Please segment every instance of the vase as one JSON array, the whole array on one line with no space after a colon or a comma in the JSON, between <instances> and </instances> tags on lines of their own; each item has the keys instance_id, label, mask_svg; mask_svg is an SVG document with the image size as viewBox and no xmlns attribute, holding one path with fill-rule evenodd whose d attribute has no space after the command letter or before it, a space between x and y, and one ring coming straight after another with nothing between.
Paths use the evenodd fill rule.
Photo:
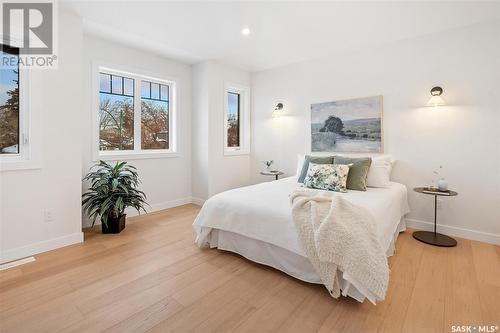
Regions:
<instances>
[{"instance_id":1,"label":"vase","mask_svg":"<svg viewBox=\"0 0 500 333\"><path fill-rule=\"evenodd\" d=\"M448 183L445 179L441 178L442 179L438 180L438 189L441 191L447 191L448 189Z\"/></svg>"},{"instance_id":2,"label":"vase","mask_svg":"<svg viewBox=\"0 0 500 333\"><path fill-rule=\"evenodd\" d=\"M121 232L125 227L126 214L123 214L118 217L109 216L107 220L107 224L106 226L103 222L101 226L103 235L104 234L117 234Z\"/></svg>"}]
</instances>

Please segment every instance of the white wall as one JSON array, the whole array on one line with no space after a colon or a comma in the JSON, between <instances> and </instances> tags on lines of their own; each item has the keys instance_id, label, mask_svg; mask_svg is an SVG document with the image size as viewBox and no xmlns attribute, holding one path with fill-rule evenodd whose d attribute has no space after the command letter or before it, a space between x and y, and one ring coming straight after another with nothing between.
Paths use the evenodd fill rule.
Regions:
<instances>
[{"instance_id":1,"label":"white wall","mask_svg":"<svg viewBox=\"0 0 500 333\"><path fill-rule=\"evenodd\" d=\"M430 184L433 170L442 164L451 188L459 192L459 197L443 199L442 209L438 213L440 223L446 225L445 231L489 241L499 241L500 233L500 84L500 23L496 22L454 30L334 57L301 63L256 73L253 78L252 149L252 167L253 183L264 179L257 175L263 159L274 159L279 167L291 175L295 174L296 154L310 151L310 103L376 95L384 95L384 124L385 152L393 155L398 161L393 175L395 180L408 186L411 211L410 220L415 226L430 227L419 222L433 222L432 198L412 191L412 187ZM429 98L429 89L437 84L444 88L444 98L450 106L436 109L422 107ZM276 119L271 118L272 107L278 102L284 102L287 116ZM468 232L465 228L478 232Z\"/></svg>"},{"instance_id":2,"label":"white wall","mask_svg":"<svg viewBox=\"0 0 500 333\"><path fill-rule=\"evenodd\" d=\"M174 206L191 202L191 66L118 44L111 41L99 39L93 36L84 35L84 62L83 67L84 81L83 136L83 161L82 177L95 162L92 158L92 108L92 79L92 64L101 62L114 65L116 69L135 70L147 73L151 73L160 78L164 77L174 79L177 84L178 103L177 108L177 123L179 132L178 157L127 160L129 163L137 167L142 183L140 188L146 193L152 211L168 208ZM88 225L88 221L84 217L84 225Z\"/></svg>"},{"instance_id":3,"label":"white wall","mask_svg":"<svg viewBox=\"0 0 500 333\"><path fill-rule=\"evenodd\" d=\"M82 24L80 18L61 10L59 16L59 27L58 70L31 70L31 109L32 115L37 121L33 130L42 132L38 139L43 142L40 146L41 168L29 170L6 171L0 172L1 193L0 209L1 215L1 253L0 262L12 260L73 243L82 241L80 197L81 193L81 167L82 153L81 149L82 83ZM44 222L44 212L47 208L53 210L54 221Z\"/></svg>"},{"instance_id":4,"label":"white wall","mask_svg":"<svg viewBox=\"0 0 500 333\"><path fill-rule=\"evenodd\" d=\"M213 195L226 190L246 185L250 182L250 155L242 155L224 156L224 100L225 96L224 89L225 82L250 87L251 83L251 73L211 61L193 66L193 82L196 82L193 91L195 109L193 113L197 118L193 120L193 128L196 128L193 143L193 156L199 156L197 163L193 165L193 195L199 199L204 200Z\"/></svg>"},{"instance_id":5,"label":"white wall","mask_svg":"<svg viewBox=\"0 0 500 333\"><path fill-rule=\"evenodd\" d=\"M208 168L209 158L208 153L209 139L209 103L208 66L206 62L192 66L193 95L192 140L192 195L200 202L208 198L208 176L209 172Z\"/></svg>"}]
</instances>

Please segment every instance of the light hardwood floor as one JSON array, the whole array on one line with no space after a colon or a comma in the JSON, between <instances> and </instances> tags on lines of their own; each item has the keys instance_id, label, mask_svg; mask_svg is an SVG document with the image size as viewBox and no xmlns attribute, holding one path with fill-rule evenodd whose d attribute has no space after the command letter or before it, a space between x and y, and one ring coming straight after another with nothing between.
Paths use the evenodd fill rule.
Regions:
<instances>
[{"instance_id":1,"label":"light hardwood floor","mask_svg":"<svg viewBox=\"0 0 500 333\"><path fill-rule=\"evenodd\" d=\"M101 235L98 228L86 231L84 243L38 255L35 262L0 272L0 332L144 332L227 331L250 332L278 331L283 332L451 332L451 325L500 325L500 247L461 239L456 248L437 248L420 243L412 239L410 230L401 234L397 244L397 254L390 259L391 278L386 300L375 306L367 302L361 304L349 298L332 299L322 286L303 283L273 269L250 262L236 255L215 250L200 250L193 244L194 236L191 224L199 209L194 204L129 219L126 229L120 235Z\"/></svg>"}]
</instances>

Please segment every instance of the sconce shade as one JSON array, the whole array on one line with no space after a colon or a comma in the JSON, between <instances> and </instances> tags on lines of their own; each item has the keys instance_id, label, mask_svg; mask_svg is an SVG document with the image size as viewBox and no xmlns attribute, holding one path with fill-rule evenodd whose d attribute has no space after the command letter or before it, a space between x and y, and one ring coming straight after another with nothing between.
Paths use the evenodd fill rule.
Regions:
<instances>
[{"instance_id":1,"label":"sconce shade","mask_svg":"<svg viewBox=\"0 0 500 333\"><path fill-rule=\"evenodd\" d=\"M443 94L443 89L440 87L436 86L431 89L431 96L432 96L429 100L427 104L427 106L431 107L435 107L442 106L446 105L446 103L441 96L442 92Z\"/></svg>"},{"instance_id":2,"label":"sconce shade","mask_svg":"<svg viewBox=\"0 0 500 333\"><path fill-rule=\"evenodd\" d=\"M283 115L284 112L283 107L283 103L278 103L274 108L273 112L272 113L272 117L278 117L282 115Z\"/></svg>"}]
</instances>

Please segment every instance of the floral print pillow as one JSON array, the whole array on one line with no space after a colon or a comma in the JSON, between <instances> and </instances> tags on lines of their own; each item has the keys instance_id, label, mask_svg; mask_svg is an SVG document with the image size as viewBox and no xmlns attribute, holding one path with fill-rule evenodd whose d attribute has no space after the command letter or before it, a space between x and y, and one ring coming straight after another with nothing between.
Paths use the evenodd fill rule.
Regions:
<instances>
[{"instance_id":1,"label":"floral print pillow","mask_svg":"<svg viewBox=\"0 0 500 333\"><path fill-rule=\"evenodd\" d=\"M341 192L347 192L346 187L347 179L349 171L349 165L335 164L320 164L310 163L304 183L304 186L310 188Z\"/></svg>"}]
</instances>

